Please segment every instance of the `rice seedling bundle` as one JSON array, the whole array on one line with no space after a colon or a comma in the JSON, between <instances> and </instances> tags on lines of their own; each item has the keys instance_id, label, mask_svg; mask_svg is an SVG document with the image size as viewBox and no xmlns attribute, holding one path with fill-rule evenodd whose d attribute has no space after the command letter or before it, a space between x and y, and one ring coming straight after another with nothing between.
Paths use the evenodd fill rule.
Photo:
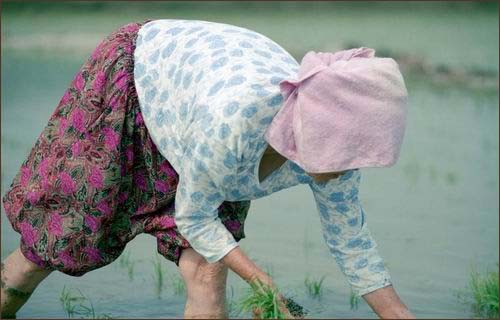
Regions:
<instances>
[{"instance_id":1,"label":"rice seedling bundle","mask_svg":"<svg viewBox=\"0 0 500 320\"><path fill-rule=\"evenodd\" d=\"M297 318L302 318L308 313L305 309L290 298L284 297L280 299L278 291L266 285L259 281L250 283L251 288L247 296L241 301L241 310L247 312L251 311L253 313L254 319L286 319L286 314L282 307L283 305L287 308L291 315Z\"/></svg>"}]
</instances>

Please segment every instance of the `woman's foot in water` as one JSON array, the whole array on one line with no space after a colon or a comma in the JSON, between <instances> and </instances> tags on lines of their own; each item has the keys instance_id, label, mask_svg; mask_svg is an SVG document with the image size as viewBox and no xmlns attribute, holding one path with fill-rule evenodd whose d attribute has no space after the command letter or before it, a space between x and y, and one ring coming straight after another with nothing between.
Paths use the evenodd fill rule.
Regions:
<instances>
[{"instance_id":1,"label":"woman's foot in water","mask_svg":"<svg viewBox=\"0 0 500 320\"><path fill-rule=\"evenodd\" d=\"M39 283L49 275L52 271L41 268L37 265L25 258L20 249L18 248L8 256L1 264L1 297L0 301L1 311L1 318L8 319L16 319L16 313L28 300Z\"/></svg>"}]
</instances>

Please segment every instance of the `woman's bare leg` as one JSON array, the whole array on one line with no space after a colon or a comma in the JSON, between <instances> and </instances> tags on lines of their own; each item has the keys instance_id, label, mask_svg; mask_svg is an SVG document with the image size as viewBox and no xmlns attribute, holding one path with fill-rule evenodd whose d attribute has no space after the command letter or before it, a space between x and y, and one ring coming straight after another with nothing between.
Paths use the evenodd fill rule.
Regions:
<instances>
[{"instance_id":1,"label":"woman's bare leg","mask_svg":"<svg viewBox=\"0 0 500 320\"><path fill-rule=\"evenodd\" d=\"M187 292L187 298L184 316L186 318L227 318L225 299L226 283L228 271L227 267L220 262L210 264L192 248L183 249L180 259L179 266L181 274L186 284Z\"/></svg>"},{"instance_id":2,"label":"woman's bare leg","mask_svg":"<svg viewBox=\"0 0 500 320\"><path fill-rule=\"evenodd\" d=\"M18 248L8 256L1 264L1 314L2 318L13 317L20 308L24 305L40 282L48 276L52 270L46 270L41 268L32 262L25 258L20 249Z\"/></svg>"}]
</instances>

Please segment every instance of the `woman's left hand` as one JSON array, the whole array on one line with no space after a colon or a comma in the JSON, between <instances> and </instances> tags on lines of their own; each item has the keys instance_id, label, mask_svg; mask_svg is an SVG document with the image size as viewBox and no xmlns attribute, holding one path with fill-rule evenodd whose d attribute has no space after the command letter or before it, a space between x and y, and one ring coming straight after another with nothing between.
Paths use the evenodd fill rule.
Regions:
<instances>
[{"instance_id":1,"label":"woman's left hand","mask_svg":"<svg viewBox=\"0 0 500 320\"><path fill-rule=\"evenodd\" d=\"M382 319L417 319L408 309L403 303L395 291L392 285L390 285L385 287L381 288L367 294L363 295L363 297L377 315Z\"/></svg>"}]
</instances>

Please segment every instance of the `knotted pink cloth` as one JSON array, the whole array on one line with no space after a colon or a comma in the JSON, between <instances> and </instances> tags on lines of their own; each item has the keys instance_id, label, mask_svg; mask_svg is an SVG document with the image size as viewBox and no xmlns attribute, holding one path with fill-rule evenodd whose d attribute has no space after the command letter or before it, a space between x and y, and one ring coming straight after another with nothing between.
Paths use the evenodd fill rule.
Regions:
<instances>
[{"instance_id":1,"label":"knotted pink cloth","mask_svg":"<svg viewBox=\"0 0 500 320\"><path fill-rule=\"evenodd\" d=\"M363 167L384 167L393 165L398 159L405 131L407 107L407 92L403 78L397 63L391 58L374 57L375 50L362 47L333 53L309 51L303 58L298 73L298 79L286 79L278 83L285 102L265 132L265 139L277 152L296 163L307 172L314 173L334 172Z\"/></svg>"}]
</instances>

